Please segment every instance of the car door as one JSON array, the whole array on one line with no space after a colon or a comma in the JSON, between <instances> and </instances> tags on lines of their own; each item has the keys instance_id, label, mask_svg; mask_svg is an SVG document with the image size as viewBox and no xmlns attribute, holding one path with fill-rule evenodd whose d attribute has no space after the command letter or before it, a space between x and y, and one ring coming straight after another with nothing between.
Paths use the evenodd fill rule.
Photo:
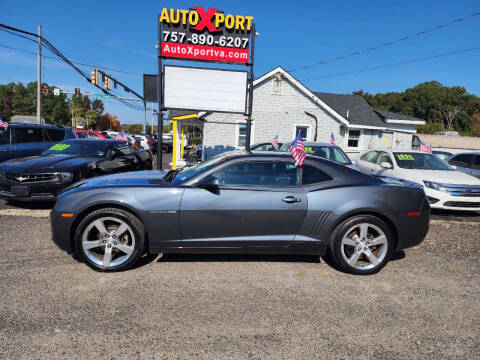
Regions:
<instances>
[{"instance_id":1,"label":"car door","mask_svg":"<svg viewBox=\"0 0 480 360\"><path fill-rule=\"evenodd\" d=\"M357 161L357 165L360 170L361 171L367 174L373 174L378 170L376 163L378 156L378 152L376 151L370 151L365 154Z\"/></svg>"},{"instance_id":2,"label":"car door","mask_svg":"<svg viewBox=\"0 0 480 360\"><path fill-rule=\"evenodd\" d=\"M238 249L249 247L261 248L282 247L288 246L292 242L302 223L307 211L307 199L304 190L300 187L298 170L292 161L281 161L253 160L249 159L232 164L206 175L200 182L210 175L218 180L218 188L212 191L198 186L185 189L180 208L180 225L183 248L197 248Z\"/></svg>"},{"instance_id":3,"label":"car door","mask_svg":"<svg viewBox=\"0 0 480 360\"><path fill-rule=\"evenodd\" d=\"M468 174L472 174L473 172L473 168L472 170L474 159L474 154L460 154L450 159L449 164L453 166L459 171L464 172Z\"/></svg>"},{"instance_id":4,"label":"car door","mask_svg":"<svg viewBox=\"0 0 480 360\"><path fill-rule=\"evenodd\" d=\"M41 127L37 126L33 127L18 127L12 128L13 132L13 139L14 149L12 158L19 158L32 156L39 155L48 148L50 144L45 141L44 135Z\"/></svg>"}]
</instances>

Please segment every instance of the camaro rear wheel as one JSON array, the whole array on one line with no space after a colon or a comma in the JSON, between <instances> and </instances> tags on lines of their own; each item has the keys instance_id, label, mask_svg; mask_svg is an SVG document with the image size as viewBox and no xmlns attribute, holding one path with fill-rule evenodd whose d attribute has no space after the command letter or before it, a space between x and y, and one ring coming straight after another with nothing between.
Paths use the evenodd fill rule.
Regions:
<instances>
[{"instance_id":1,"label":"camaro rear wheel","mask_svg":"<svg viewBox=\"0 0 480 360\"><path fill-rule=\"evenodd\" d=\"M130 267L137 262L143 252L144 248L145 229L141 221L135 216L129 212L121 209L113 208L103 208L95 211L86 216L80 223L77 229L75 239L75 245L76 253L90 266L94 269L100 271L115 271L124 270Z\"/></svg>"},{"instance_id":2,"label":"camaro rear wheel","mask_svg":"<svg viewBox=\"0 0 480 360\"><path fill-rule=\"evenodd\" d=\"M367 215L360 215L348 219L339 224L332 234L330 245L330 253L337 264L346 271L353 274L361 274L366 275L375 273L381 270L387 263L390 259L393 252L394 245L392 232L387 225L383 221L376 217Z\"/></svg>"}]
</instances>

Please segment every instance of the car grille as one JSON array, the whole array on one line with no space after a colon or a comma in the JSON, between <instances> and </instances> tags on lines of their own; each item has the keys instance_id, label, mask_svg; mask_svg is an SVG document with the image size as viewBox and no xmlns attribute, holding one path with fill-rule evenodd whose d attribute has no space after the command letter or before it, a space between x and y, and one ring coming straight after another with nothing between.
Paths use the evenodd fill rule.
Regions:
<instances>
[{"instance_id":1,"label":"car grille","mask_svg":"<svg viewBox=\"0 0 480 360\"><path fill-rule=\"evenodd\" d=\"M29 174L22 174L4 173L4 178L7 180L18 183L24 184L31 183L46 182L50 182L59 181L57 173L51 173Z\"/></svg>"},{"instance_id":2,"label":"car grille","mask_svg":"<svg viewBox=\"0 0 480 360\"><path fill-rule=\"evenodd\" d=\"M455 207L474 208L480 208L480 202L464 202L452 201L448 201L444 203L444 206Z\"/></svg>"},{"instance_id":3,"label":"car grille","mask_svg":"<svg viewBox=\"0 0 480 360\"><path fill-rule=\"evenodd\" d=\"M445 187L447 192L451 195L453 196L472 197L480 197L480 186L470 185L463 185L445 184L441 184L441 186Z\"/></svg>"}]
</instances>

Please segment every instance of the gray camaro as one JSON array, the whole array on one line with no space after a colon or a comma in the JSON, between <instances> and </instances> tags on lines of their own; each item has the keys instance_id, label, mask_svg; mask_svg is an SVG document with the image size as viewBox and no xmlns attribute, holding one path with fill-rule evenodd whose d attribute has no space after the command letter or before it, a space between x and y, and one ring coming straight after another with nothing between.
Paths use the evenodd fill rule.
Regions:
<instances>
[{"instance_id":1,"label":"gray camaro","mask_svg":"<svg viewBox=\"0 0 480 360\"><path fill-rule=\"evenodd\" d=\"M59 196L51 215L53 240L63 250L75 254L93 268L100 271L116 271L132 267L144 253L275 253L329 255L341 269L354 274L372 274L384 267L395 251L419 244L427 234L430 214L430 209L423 190L394 180L386 181L366 175L331 161L309 155L303 167L297 169L289 153L254 153L234 152L220 155L193 167L178 171L151 171L127 173L89 179L75 184Z\"/></svg>"}]
</instances>

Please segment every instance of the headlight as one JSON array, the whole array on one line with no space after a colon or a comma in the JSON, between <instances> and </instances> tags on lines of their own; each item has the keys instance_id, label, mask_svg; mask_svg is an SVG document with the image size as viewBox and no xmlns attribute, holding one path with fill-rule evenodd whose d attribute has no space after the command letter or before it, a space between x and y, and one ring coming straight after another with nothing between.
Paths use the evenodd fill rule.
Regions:
<instances>
[{"instance_id":1,"label":"headlight","mask_svg":"<svg viewBox=\"0 0 480 360\"><path fill-rule=\"evenodd\" d=\"M447 188L442 184L430 181L423 180L424 183L426 187L439 191L447 192Z\"/></svg>"},{"instance_id":2,"label":"headlight","mask_svg":"<svg viewBox=\"0 0 480 360\"><path fill-rule=\"evenodd\" d=\"M58 179L62 181L68 181L72 180L73 176L73 174L69 172L59 172L58 174L57 172Z\"/></svg>"}]
</instances>

